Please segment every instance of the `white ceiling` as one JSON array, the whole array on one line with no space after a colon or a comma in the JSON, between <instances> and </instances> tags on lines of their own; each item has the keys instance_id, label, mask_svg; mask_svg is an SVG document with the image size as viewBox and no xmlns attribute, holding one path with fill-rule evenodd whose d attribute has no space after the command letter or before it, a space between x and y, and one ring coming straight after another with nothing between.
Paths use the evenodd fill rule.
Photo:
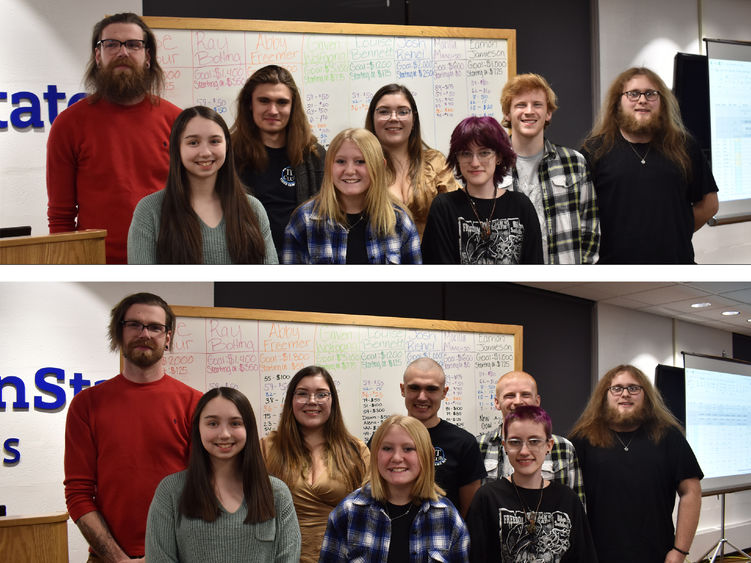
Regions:
<instances>
[{"instance_id":1,"label":"white ceiling","mask_svg":"<svg viewBox=\"0 0 751 563\"><path fill-rule=\"evenodd\" d=\"M524 285L587 299L597 302L628 308L751 336L751 283L731 282L700 282L682 283L660 282L525 282ZM703 308L692 308L691 303L708 302L710 306ZM722 311L738 310L740 315L730 316L722 316Z\"/></svg>"}]
</instances>

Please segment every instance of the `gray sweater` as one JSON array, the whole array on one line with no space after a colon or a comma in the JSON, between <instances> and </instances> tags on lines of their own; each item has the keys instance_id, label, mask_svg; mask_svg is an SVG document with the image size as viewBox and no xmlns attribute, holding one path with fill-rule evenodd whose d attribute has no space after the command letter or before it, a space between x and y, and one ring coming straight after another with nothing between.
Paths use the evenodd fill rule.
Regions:
<instances>
[{"instance_id":1,"label":"gray sweater","mask_svg":"<svg viewBox=\"0 0 751 563\"><path fill-rule=\"evenodd\" d=\"M186 481L186 470L165 477L156 489L148 514L145 544L145 557L148 563L176 562L187 563L224 563L236 561L247 563L299 563L301 538L296 514L290 492L285 484L274 477L270 477L274 496L276 518L257 524L243 524L248 509L245 501L235 513L228 513L221 507L221 515L213 522L207 522L199 518L189 518L179 513L180 497Z\"/></svg>"},{"instance_id":2,"label":"gray sweater","mask_svg":"<svg viewBox=\"0 0 751 563\"><path fill-rule=\"evenodd\" d=\"M127 254L129 264L156 264L156 245L159 234L161 211L165 193L163 189L141 199L135 209L128 234ZM199 219L203 246L203 264L231 264L232 260L227 247L226 238L225 220L223 216L216 228L211 228ZM278 264L278 258L275 249L266 212L262 205L255 197L248 195L248 199L252 209L258 220L265 247L264 264Z\"/></svg>"}]
</instances>

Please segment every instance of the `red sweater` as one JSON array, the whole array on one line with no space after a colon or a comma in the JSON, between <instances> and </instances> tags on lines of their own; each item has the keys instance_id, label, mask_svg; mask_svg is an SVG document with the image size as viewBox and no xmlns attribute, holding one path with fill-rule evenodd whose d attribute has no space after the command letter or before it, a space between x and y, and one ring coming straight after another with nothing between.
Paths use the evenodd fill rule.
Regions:
<instances>
[{"instance_id":1,"label":"red sweater","mask_svg":"<svg viewBox=\"0 0 751 563\"><path fill-rule=\"evenodd\" d=\"M169 165L168 141L172 125L181 109L162 98L156 106L147 98L140 103L130 106L114 104L102 99L91 105L85 98L75 103L57 116L50 130L47 146L48 223L51 233L98 228L107 229L106 248L107 263L127 263L127 235L135 206L141 198L165 187Z\"/></svg>"},{"instance_id":2,"label":"red sweater","mask_svg":"<svg viewBox=\"0 0 751 563\"><path fill-rule=\"evenodd\" d=\"M65 440L65 492L67 508L73 521L94 510L99 511L119 545L130 556L143 556L147 514L155 489L163 477L186 468L189 453L191 416L202 393L166 375L156 382L141 384L134 383L119 375L112 379L82 391L73 398L68 409Z\"/></svg>"}]
</instances>

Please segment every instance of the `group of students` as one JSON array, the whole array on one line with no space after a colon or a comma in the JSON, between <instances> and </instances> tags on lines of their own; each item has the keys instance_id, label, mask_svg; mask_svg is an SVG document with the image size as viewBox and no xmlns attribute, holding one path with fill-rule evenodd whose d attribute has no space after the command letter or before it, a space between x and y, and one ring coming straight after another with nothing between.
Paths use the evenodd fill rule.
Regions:
<instances>
[{"instance_id":1,"label":"group of students","mask_svg":"<svg viewBox=\"0 0 751 563\"><path fill-rule=\"evenodd\" d=\"M145 197L137 204L128 234L128 263L285 264L411 264L425 262L446 263L542 263L540 231L534 208L525 195L511 193L505 198L499 182L510 173L516 159L507 134L493 117L468 117L453 132L448 159L425 144L421 137L419 113L412 93L403 85L389 84L378 90L371 100L364 128L345 129L334 137L327 152L316 140L302 108L299 91L290 72L272 64L253 73L237 98L237 120L231 132L218 112L203 106L188 107L175 120L169 141L170 165L166 188ZM474 213L480 225L466 223L474 242L460 254L458 217ZM519 218L503 235L490 227L490 220L507 217ZM489 238L504 237L502 244ZM458 178L466 189L459 190Z\"/></svg>"},{"instance_id":2,"label":"group of students","mask_svg":"<svg viewBox=\"0 0 751 563\"><path fill-rule=\"evenodd\" d=\"M510 478L489 482L478 491L464 520L435 479L434 450L428 431L420 419L394 414L381 423L371 439L370 449L345 429L335 383L326 368L308 365L290 380L277 430L259 441L254 413L248 399L237 390L221 387L210 390L199 401L192 419L190 459L187 470L165 477L157 488L149 510L146 530L145 559L150 562L275 561L284 562L385 561L495 561L521 562L520 554L543 553L550 561L590 563L597 558L581 501L569 487L542 478L542 463L553 442L550 417L538 406L520 406L504 419L504 447L515 472ZM520 510L524 515L524 526L515 526ZM557 522L542 521L554 514ZM510 518L498 518L506 510ZM510 528L502 533L498 524Z\"/></svg>"}]
</instances>

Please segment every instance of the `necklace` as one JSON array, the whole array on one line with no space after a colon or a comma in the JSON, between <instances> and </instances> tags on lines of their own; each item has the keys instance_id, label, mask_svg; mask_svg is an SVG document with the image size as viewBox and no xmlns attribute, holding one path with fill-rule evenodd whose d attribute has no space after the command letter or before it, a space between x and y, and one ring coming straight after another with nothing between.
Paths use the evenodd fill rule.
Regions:
<instances>
[{"instance_id":1,"label":"necklace","mask_svg":"<svg viewBox=\"0 0 751 563\"><path fill-rule=\"evenodd\" d=\"M391 517L389 506L398 506L387 502L386 507L386 511L390 521L393 521L408 515L412 510L415 505L413 503L409 503L405 512L396 516Z\"/></svg>"},{"instance_id":2,"label":"necklace","mask_svg":"<svg viewBox=\"0 0 751 563\"><path fill-rule=\"evenodd\" d=\"M492 220L497 200L498 186L495 186L495 191L491 211L487 219L483 221L480 218L474 201L465 188L464 193L466 195L475 216L480 224L481 236L483 240L489 240L491 233L491 228L490 221Z\"/></svg>"},{"instance_id":3,"label":"necklace","mask_svg":"<svg viewBox=\"0 0 751 563\"><path fill-rule=\"evenodd\" d=\"M364 216L362 212L358 215L357 219L354 223L350 224L349 223L349 218L348 216L347 223L348 227L345 227L345 231L349 234L350 231L357 225L362 221Z\"/></svg>"},{"instance_id":4,"label":"necklace","mask_svg":"<svg viewBox=\"0 0 751 563\"><path fill-rule=\"evenodd\" d=\"M639 153L635 148L632 143L629 143L629 145L633 151L637 156L640 160L641 164L644 165L646 164L646 160L645 160L651 149L651 145L649 146L648 146L647 150L643 156L639 154Z\"/></svg>"},{"instance_id":5,"label":"necklace","mask_svg":"<svg viewBox=\"0 0 751 563\"><path fill-rule=\"evenodd\" d=\"M634 436L632 435L628 442L628 444L624 443L618 433L614 431L614 433L616 437L623 447L624 451L628 452L629 451L629 447L628 447L632 441Z\"/></svg>"},{"instance_id":6,"label":"necklace","mask_svg":"<svg viewBox=\"0 0 751 563\"><path fill-rule=\"evenodd\" d=\"M540 505L543 497L544 487L544 478L541 477L540 494L538 502L534 512L529 511L529 513L526 505L522 499L514 480L513 473L511 476L511 481L519 501L523 508L526 524L525 529L529 535L534 535L536 531L537 518L539 514Z\"/></svg>"}]
</instances>

